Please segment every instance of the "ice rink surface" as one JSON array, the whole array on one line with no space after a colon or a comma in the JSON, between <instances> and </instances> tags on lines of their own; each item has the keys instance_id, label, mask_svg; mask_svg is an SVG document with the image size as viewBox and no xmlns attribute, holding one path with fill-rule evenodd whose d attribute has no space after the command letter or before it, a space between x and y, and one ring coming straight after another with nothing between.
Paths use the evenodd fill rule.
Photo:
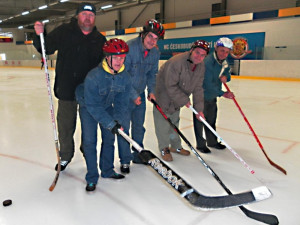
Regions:
<instances>
[{"instance_id":1,"label":"ice rink surface","mask_svg":"<svg viewBox=\"0 0 300 225\"><path fill-rule=\"evenodd\" d=\"M57 185L52 193L48 189L55 176L54 167L56 163L55 143L51 121L45 74L43 70L23 68L0 68L0 175L1 179L0 202L10 198L14 203L9 207L0 206L0 225L52 225L56 224L71 225L159 225L167 224L186 225L258 225L263 223L250 219L238 207L213 211L203 211L193 208L170 187L154 170L147 166L132 164L130 173L122 182L99 179L96 191L90 194L85 191L85 178L86 168L83 156L79 150L80 142L80 120L75 134L76 148L75 156L65 171L61 172ZM300 203L300 86L298 82L246 79L234 78L228 84L271 160L286 169L287 176L269 164L233 101L221 98L218 103L219 110L217 125L217 131L230 147L238 153L256 173L252 175L228 149L221 151L212 149L212 154L200 154L207 164L212 168L222 181L233 193L244 192L259 186L267 186L274 195L269 199L244 206L252 211L276 215L281 225L300 225L299 207ZM223 189L192 152L189 157L173 154L174 161L167 164L199 192L205 195L227 195ZM153 105L147 102L145 147L160 157L155 134L152 115ZM192 122L192 112L185 107L181 112L180 130L196 148ZM118 172L120 165L116 149L115 166ZM57 110L57 101L54 97L54 106ZM54 71L50 71L52 84ZM189 147L183 142L184 149Z\"/></svg>"}]
</instances>

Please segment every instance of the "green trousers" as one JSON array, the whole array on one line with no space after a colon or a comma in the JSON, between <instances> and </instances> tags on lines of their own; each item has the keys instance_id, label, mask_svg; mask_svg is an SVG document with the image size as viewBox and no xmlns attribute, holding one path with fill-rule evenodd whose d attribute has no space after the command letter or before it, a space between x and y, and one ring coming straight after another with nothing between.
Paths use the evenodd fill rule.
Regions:
<instances>
[{"instance_id":1,"label":"green trousers","mask_svg":"<svg viewBox=\"0 0 300 225\"><path fill-rule=\"evenodd\" d=\"M155 107L153 107L153 115L154 119L155 131L157 137L159 150L161 150L165 148L166 147L171 147L175 149L180 149L182 148L181 144L181 140L178 134L172 127L169 123ZM165 113L167 117L171 120L173 124L177 127L179 126L180 116L179 118L180 112L181 111L176 111L175 113L171 114L167 114Z\"/></svg>"}]
</instances>

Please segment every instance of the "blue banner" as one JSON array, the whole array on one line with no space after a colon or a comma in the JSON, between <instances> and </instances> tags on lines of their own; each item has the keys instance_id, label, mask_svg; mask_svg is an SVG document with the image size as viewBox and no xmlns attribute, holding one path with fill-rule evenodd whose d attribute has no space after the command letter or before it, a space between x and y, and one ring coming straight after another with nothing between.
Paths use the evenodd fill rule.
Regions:
<instances>
[{"instance_id":1,"label":"blue banner","mask_svg":"<svg viewBox=\"0 0 300 225\"><path fill-rule=\"evenodd\" d=\"M166 60L172 57L173 55L190 50L191 45L197 40L201 39L206 41L210 43L211 47L211 51L213 51L215 43L218 39L222 37L226 37L230 38L233 42L233 49L227 59L230 61L237 59L262 59L262 48L264 47L265 39L265 32L260 32L258 33L248 33L228 35L206 36L193 37L189 38L183 38L169 39L158 41L158 46L160 50L161 54L160 60Z\"/></svg>"}]
</instances>

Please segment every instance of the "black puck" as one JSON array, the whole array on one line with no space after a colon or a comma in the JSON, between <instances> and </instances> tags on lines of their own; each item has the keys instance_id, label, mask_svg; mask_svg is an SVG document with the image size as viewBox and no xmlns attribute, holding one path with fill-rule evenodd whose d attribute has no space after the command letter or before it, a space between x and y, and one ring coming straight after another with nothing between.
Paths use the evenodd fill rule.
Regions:
<instances>
[{"instance_id":1,"label":"black puck","mask_svg":"<svg viewBox=\"0 0 300 225\"><path fill-rule=\"evenodd\" d=\"M3 201L3 206L6 206L4 207L9 206L12 204L12 200L8 199L8 200Z\"/></svg>"}]
</instances>

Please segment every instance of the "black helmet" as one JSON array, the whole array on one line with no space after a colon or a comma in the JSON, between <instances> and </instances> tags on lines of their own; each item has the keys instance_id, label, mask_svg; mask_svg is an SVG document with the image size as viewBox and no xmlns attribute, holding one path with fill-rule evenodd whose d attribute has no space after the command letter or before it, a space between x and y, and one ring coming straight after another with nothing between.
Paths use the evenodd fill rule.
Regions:
<instances>
[{"instance_id":1,"label":"black helmet","mask_svg":"<svg viewBox=\"0 0 300 225\"><path fill-rule=\"evenodd\" d=\"M164 39L164 36L165 32L164 28L161 23L156 20L152 19L151 19L146 22L146 23L143 27L143 32L141 33L147 34L145 33L151 32L155 34L160 38L158 39Z\"/></svg>"}]
</instances>

